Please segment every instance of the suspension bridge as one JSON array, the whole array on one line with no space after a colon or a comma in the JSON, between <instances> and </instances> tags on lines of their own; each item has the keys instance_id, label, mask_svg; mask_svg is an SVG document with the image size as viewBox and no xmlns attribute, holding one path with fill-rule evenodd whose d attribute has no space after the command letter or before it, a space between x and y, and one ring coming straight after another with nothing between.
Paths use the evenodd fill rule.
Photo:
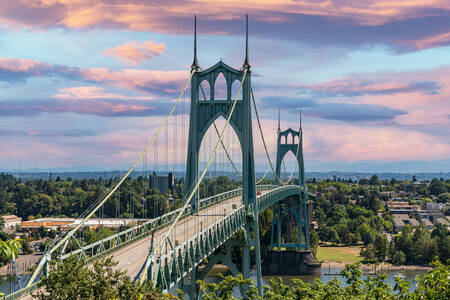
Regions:
<instances>
[{"instance_id":1,"label":"suspension bridge","mask_svg":"<svg viewBox=\"0 0 450 300\"><path fill-rule=\"evenodd\" d=\"M285 253L293 253L303 260L310 256L309 247L309 219L307 203L308 195L306 187L303 157L301 119L298 130L290 128L282 131L278 119L277 158L275 166L272 162L261 123L251 81L252 73L249 61L248 32L248 19L247 15L245 59L241 68L235 69L221 61L205 70L201 69L197 59L197 23L195 17L194 36L194 58L187 81L170 111L150 141L129 169L114 181L68 230L53 240L44 253L24 288L6 297L6 299L16 299L24 297L37 288L41 276L48 276L54 268L53 262L57 263L72 255L83 257L89 262L101 256L112 256L118 263L117 268L125 270L133 280L142 282L149 280L164 291L178 286L192 299L198 299L196 280L203 279L216 263L225 264L233 275L240 273L249 279L253 265L256 271L256 282L260 295L262 291L262 273L280 272L275 267L283 264L282 258L274 258L278 263L268 262L262 265L258 214L269 208L273 208L270 250L269 258ZM158 145L164 149L164 161L167 171L170 157L178 158L183 138L187 137L185 188L184 196L178 208L150 219L143 211L141 222L115 234L90 244L86 243L79 233L90 218L101 216L106 203L114 202L120 192L121 185L143 166L141 172L148 176L148 158L153 159L154 167L158 165ZM225 161L243 182L241 187L201 198L200 191L201 183L212 174L217 174L217 166L222 169ZM252 114L256 117L256 126L268 164L264 177L256 179ZM282 237L282 221L289 215L293 216L298 230L297 238L290 242ZM289 176L281 176L283 158L290 152L294 154L298 168L298 179L294 177L294 168ZM190 87L189 127L179 119L185 112L185 92ZM271 170L276 180L276 185L261 184ZM232 251L241 251L241 261L236 262L232 256ZM217 85L218 76L225 78L223 88ZM169 134L169 126L175 131ZM173 166L178 162L173 158Z\"/></svg>"}]
</instances>

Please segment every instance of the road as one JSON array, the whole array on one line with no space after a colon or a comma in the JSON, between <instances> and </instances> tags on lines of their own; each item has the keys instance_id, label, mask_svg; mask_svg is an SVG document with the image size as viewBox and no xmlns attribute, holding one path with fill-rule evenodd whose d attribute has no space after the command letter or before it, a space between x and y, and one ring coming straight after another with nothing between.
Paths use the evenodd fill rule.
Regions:
<instances>
[{"instance_id":1,"label":"road","mask_svg":"<svg viewBox=\"0 0 450 300\"><path fill-rule=\"evenodd\" d=\"M177 241L181 244L188 240L198 232L211 225L232 212L234 203L239 208L242 204L242 196L238 196L213 205L202 210L195 216L190 216L183 219L179 220L170 236L172 243ZM142 267L147 257L151 242L151 235L116 252L111 255L118 264L116 268L127 272L131 279L135 278ZM169 227L164 227L155 232L154 237L154 246L156 246L160 241L162 237L167 231ZM164 248L163 253L167 250Z\"/></svg>"}]
</instances>

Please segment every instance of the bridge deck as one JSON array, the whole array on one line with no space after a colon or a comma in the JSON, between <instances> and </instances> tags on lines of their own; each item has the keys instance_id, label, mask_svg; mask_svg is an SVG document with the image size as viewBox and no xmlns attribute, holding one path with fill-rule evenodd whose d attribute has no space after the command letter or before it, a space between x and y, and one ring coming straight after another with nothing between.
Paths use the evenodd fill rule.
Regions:
<instances>
[{"instance_id":1,"label":"bridge deck","mask_svg":"<svg viewBox=\"0 0 450 300\"><path fill-rule=\"evenodd\" d=\"M176 239L181 244L188 240L197 233L203 229L211 225L232 212L234 203L239 208L242 204L242 196L237 196L202 209L197 216L189 216L180 220L174 228L173 232L170 236L172 243L174 243ZM129 276L132 279L136 277L143 265L147 257L151 242L151 236L149 236L115 252L112 256L118 263L117 268L126 271ZM166 232L168 228L166 227L156 231L154 235L154 246L156 246ZM163 249L163 253L165 253L165 249Z\"/></svg>"}]
</instances>

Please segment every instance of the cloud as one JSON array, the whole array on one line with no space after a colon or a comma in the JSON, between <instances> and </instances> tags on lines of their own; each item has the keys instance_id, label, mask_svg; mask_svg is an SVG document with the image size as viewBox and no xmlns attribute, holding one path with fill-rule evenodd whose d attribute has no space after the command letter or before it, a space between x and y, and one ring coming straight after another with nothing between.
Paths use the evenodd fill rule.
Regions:
<instances>
[{"instance_id":1,"label":"cloud","mask_svg":"<svg viewBox=\"0 0 450 300\"><path fill-rule=\"evenodd\" d=\"M192 34L192 12L201 12L199 20L199 29L201 33L214 34L243 34L243 12L248 12L251 17L250 35L323 45L337 45L347 47L382 45L390 46L396 51L412 51L429 47L449 45L447 36L450 32L450 3L444 0L404 1L370 0L356 1L341 0L324 2L318 1L261 1L257 0L245 1L225 1L217 2L212 5L208 0L186 1L169 1L162 5L155 1L134 0L125 2L105 0L90 1L80 0L57 0L33 1L19 0L0 3L0 22L11 27L46 28L64 27L77 29L96 28L119 29L176 34Z\"/></svg>"},{"instance_id":2,"label":"cloud","mask_svg":"<svg viewBox=\"0 0 450 300\"><path fill-rule=\"evenodd\" d=\"M160 55L164 52L166 45L163 43L158 44L152 41L148 41L141 43L137 41L132 41L118 46L114 48L105 50L103 54L106 56L114 56L121 61L128 64L135 66L144 61Z\"/></svg>"},{"instance_id":3,"label":"cloud","mask_svg":"<svg viewBox=\"0 0 450 300\"><path fill-rule=\"evenodd\" d=\"M149 96L128 96L116 93L109 93L104 91L104 88L95 86L78 86L80 87L62 88L59 89L59 94L52 96L53 98L64 99L111 99L134 100L153 100L156 98Z\"/></svg>"},{"instance_id":4,"label":"cloud","mask_svg":"<svg viewBox=\"0 0 450 300\"><path fill-rule=\"evenodd\" d=\"M271 109L281 108L282 110L290 112L294 114L298 114L298 109L302 107L302 111L305 115L325 119L352 122L362 122L385 121L391 120L400 115L406 114L406 112L401 110L389 108L389 107L371 104L356 104L329 102L319 102L311 99L288 97L278 97L273 96L260 98L264 107Z\"/></svg>"},{"instance_id":5,"label":"cloud","mask_svg":"<svg viewBox=\"0 0 450 300\"><path fill-rule=\"evenodd\" d=\"M337 103L323 103L319 107L305 111L305 115L317 117L324 119L352 122L362 122L385 121L391 120L400 115L406 114L406 112L379 105L359 104Z\"/></svg>"},{"instance_id":6,"label":"cloud","mask_svg":"<svg viewBox=\"0 0 450 300\"><path fill-rule=\"evenodd\" d=\"M358 75L352 75L350 77L312 85L308 85L301 87L298 93L307 95L310 97L318 98L339 97L352 97L364 95L389 95L403 93L412 93L437 94L440 89L440 83L433 81L417 81L405 82L393 81L389 79L357 79ZM380 75L373 74L377 77Z\"/></svg>"},{"instance_id":7,"label":"cloud","mask_svg":"<svg viewBox=\"0 0 450 300\"><path fill-rule=\"evenodd\" d=\"M281 96L268 96L266 97L262 97L260 100L263 106L269 108L295 109L302 108L306 108L318 106L317 101L309 98L305 98Z\"/></svg>"},{"instance_id":8,"label":"cloud","mask_svg":"<svg viewBox=\"0 0 450 300\"><path fill-rule=\"evenodd\" d=\"M77 98L76 100L60 99L54 99L50 100L46 99L18 100L6 100L0 101L0 117L15 117L19 116L34 117L44 113L66 113L70 112L87 115L92 115L106 117L133 117L157 115L165 114L169 109L166 103L152 101L136 100L110 99L85 99Z\"/></svg>"},{"instance_id":9,"label":"cloud","mask_svg":"<svg viewBox=\"0 0 450 300\"><path fill-rule=\"evenodd\" d=\"M315 124L305 125L304 133L305 147L305 159L309 160L314 159L333 161L338 160L352 161L363 160L397 161L412 160L428 160L449 159L450 145L438 137L402 128L397 128L389 126L368 128L344 123L340 124Z\"/></svg>"},{"instance_id":10,"label":"cloud","mask_svg":"<svg viewBox=\"0 0 450 300\"><path fill-rule=\"evenodd\" d=\"M55 77L92 83L98 83L135 90L162 95L166 95L177 94L189 76L187 71L172 71L132 69L114 70L107 68L77 68L61 65L57 65L47 64L40 61L14 58L0 58L0 81L12 82L20 82L32 77Z\"/></svg>"},{"instance_id":11,"label":"cloud","mask_svg":"<svg viewBox=\"0 0 450 300\"><path fill-rule=\"evenodd\" d=\"M80 75L83 80L93 82L103 83L108 85L115 86L157 94L178 94L189 76L187 71L172 71L150 70L129 69L117 70L113 70L106 68L89 68L80 70Z\"/></svg>"},{"instance_id":12,"label":"cloud","mask_svg":"<svg viewBox=\"0 0 450 300\"><path fill-rule=\"evenodd\" d=\"M63 130L10 130L6 130L0 129L0 136L24 137L81 137L94 135L95 134L91 131L77 129Z\"/></svg>"},{"instance_id":13,"label":"cloud","mask_svg":"<svg viewBox=\"0 0 450 300\"><path fill-rule=\"evenodd\" d=\"M30 77L51 76L57 76L64 77L70 79L75 79L79 78L78 68L73 68L65 66L48 64L42 62L37 60L22 59L16 58L0 58L0 81L14 82L23 81Z\"/></svg>"}]
</instances>

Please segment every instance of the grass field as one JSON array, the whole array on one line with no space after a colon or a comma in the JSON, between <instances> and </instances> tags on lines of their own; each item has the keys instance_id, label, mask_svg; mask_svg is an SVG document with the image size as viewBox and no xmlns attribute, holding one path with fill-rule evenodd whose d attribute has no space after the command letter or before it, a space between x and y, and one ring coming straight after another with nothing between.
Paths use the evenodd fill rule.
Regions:
<instances>
[{"instance_id":1,"label":"grass field","mask_svg":"<svg viewBox=\"0 0 450 300\"><path fill-rule=\"evenodd\" d=\"M317 259L322 262L339 262L354 263L360 261L361 257L359 256L361 248L360 246L319 246L317 252Z\"/></svg>"}]
</instances>

